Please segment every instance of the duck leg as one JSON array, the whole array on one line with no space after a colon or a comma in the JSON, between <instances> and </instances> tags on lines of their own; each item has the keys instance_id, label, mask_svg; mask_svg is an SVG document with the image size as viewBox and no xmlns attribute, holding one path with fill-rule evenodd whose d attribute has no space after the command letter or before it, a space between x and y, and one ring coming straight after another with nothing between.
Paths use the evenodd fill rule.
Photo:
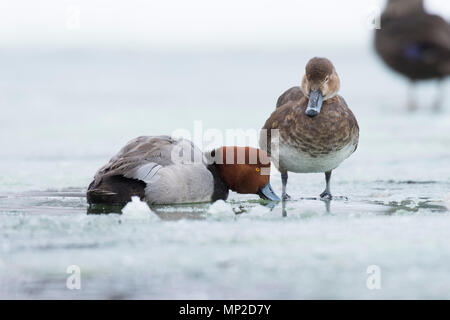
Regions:
<instances>
[{"instance_id":1,"label":"duck leg","mask_svg":"<svg viewBox=\"0 0 450 320\"><path fill-rule=\"evenodd\" d=\"M445 90L441 90L443 89L443 81L444 80L440 79L438 81L438 88L435 101L433 106L433 110L434 112L438 112L442 111L442 107L443 101L444 99L443 94Z\"/></svg>"},{"instance_id":2,"label":"duck leg","mask_svg":"<svg viewBox=\"0 0 450 320\"><path fill-rule=\"evenodd\" d=\"M418 108L415 91L416 87L416 82L413 80L411 80L409 84L408 91L408 106L407 104L408 111L412 112L417 110Z\"/></svg>"},{"instance_id":3,"label":"duck leg","mask_svg":"<svg viewBox=\"0 0 450 320\"><path fill-rule=\"evenodd\" d=\"M285 201L282 201L282 217L287 217L287 214L286 205Z\"/></svg>"},{"instance_id":4,"label":"duck leg","mask_svg":"<svg viewBox=\"0 0 450 320\"><path fill-rule=\"evenodd\" d=\"M324 200L331 200L332 198L332 196L330 190L330 182L332 171L328 171L326 172L325 173L326 187L324 191L320 196L321 199Z\"/></svg>"},{"instance_id":5,"label":"duck leg","mask_svg":"<svg viewBox=\"0 0 450 320\"><path fill-rule=\"evenodd\" d=\"M282 200L288 200L292 198L286 193L286 187L288 178L288 174L287 171L281 173L282 187Z\"/></svg>"}]
</instances>

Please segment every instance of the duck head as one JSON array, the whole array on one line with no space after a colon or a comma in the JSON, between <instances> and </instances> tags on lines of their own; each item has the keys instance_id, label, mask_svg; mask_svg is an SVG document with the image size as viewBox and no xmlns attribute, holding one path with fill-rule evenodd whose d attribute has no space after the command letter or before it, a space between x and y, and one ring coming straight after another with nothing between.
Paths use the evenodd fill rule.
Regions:
<instances>
[{"instance_id":1,"label":"duck head","mask_svg":"<svg viewBox=\"0 0 450 320\"><path fill-rule=\"evenodd\" d=\"M270 160L267 154L262 150L249 147L241 147L231 146L229 147L222 147L212 151L211 155L214 159L214 163L221 178L225 183L229 189L242 194L257 194L263 199L275 201L281 200L274 192L270 184Z\"/></svg>"},{"instance_id":2,"label":"duck head","mask_svg":"<svg viewBox=\"0 0 450 320\"><path fill-rule=\"evenodd\" d=\"M310 117L315 117L320 113L323 101L333 98L339 90L340 86L340 79L331 61L325 58L314 57L308 62L305 69L305 74L302 80L301 89L304 95L308 97L309 101L306 111L306 115Z\"/></svg>"}]
</instances>

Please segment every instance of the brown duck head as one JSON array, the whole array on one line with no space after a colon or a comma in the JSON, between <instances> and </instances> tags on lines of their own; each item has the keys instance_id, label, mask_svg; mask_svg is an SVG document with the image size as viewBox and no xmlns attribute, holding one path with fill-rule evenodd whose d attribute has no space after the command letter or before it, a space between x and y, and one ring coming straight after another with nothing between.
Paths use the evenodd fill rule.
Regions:
<instances>
[{"instance_id":1,"label":"brown duck head","mask_svg":"<svg viewBox=\"0 0 450 320\"><path fill-rule=\"evenodd\" d=\"M214 163L221 178L230 190L244 194L256 194L265 200L279 201L280 199L274 192L270 184L270 160L267 154L262 150L249 147L225 146L212 151L210 156L214 157Z\"/></svg>"},{"instance_id":2,"label":"brown duck head","mask_svg":"<svg viewBox=\"0 0 450 320\"><path fill-rule=\"evenodd\" d=\"M340 86L340 79L331 61L325 58L314 57L308 62L305 69L305 74L303 77L301 87L303 94L308 97L309 101L306 111L306 115L313 117L317 116L321 110L323 101L333 98L339 90Z\"/></svg>"}]
</instances>

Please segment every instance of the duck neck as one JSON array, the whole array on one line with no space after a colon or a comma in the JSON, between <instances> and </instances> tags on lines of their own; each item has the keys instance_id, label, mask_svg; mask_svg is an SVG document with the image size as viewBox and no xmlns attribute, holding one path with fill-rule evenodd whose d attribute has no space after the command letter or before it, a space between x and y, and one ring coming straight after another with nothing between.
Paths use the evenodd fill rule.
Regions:
<instances>
[{"instance_id":1,"label":"duck neck","mask_svg":"<svg viewBox=\"0 0 450 320\"><path fill-rule=\"evenodd\" d=\"M215 164L211 164L207 165L207 168L211 173L213 177L214 181L214 189L211 201L221 200L225 200L228 198L229 190L228 186L225 183L222 179L219 174L219 172Z\"/></svg>"}]
</instances>

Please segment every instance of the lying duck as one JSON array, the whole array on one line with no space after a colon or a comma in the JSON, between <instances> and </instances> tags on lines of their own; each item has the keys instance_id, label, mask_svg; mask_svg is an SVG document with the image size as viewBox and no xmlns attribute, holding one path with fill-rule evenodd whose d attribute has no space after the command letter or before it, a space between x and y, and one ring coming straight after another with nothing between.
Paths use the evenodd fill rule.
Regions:
<instances>
[{"instance_id":1,"label":"lying duck","mask_svg":"<svg viewBox=\"0 0 450 320\"><path fill-rule=\"evenodd\" d=\"M306 72L302 80L301 87L295 87L288 90L278 99L277 108L266 121L260 136L260 148L267 151L276 166L281 173L282 183L282 198L285 200L290 198L286 191L288 172L305 173L325 172L326 187L324 192L319 196L323 199L331 199L330 182L332 170L338 167L340 163L351 155L357 148L359 137L359 129L357 121L343 98L337 94L340 87L340 80L333 65L328 59L315 57L306 64ZM279 142L274 138L272 130L278 130ZM277 151L271 150L271 146L276 147Z\"/></svg>"},{"instance_id":2,"label":"lying duck","mask_svg":"<svg viewBox=\"0 0 450 320\"><path fill-rule=\"evenodd\" d=\"M265 152L258 149L247 147L223 147L204 154L190 141L185 139L177 139L167 136L141 136L127 143L106 165L99 169L87 190L87 200L89 204L106 204L123 205L130 201L132 196L137 196L151 204L171 204L205 202L214 201L219 199L226 200L230 190L245 194L258 194L261 198L271 200L280 200L272 190L269 180L270 168L270 161Z\"/></svg>"},{"instance_id":3,"label":"lying duck","mask_svg":"<svg viewBox=\"0 0 450 320\"><path fill-rule=\"evenodd\" d=\"M390 68L408 78L410 82L410 87L408 107L411 111L417 108L416 100L414 95L416 82L421 80L436 79L441 83L444 78L450 75L450 25L443 19L436 15L429 14L425 11L423 0L389 0L380 20L381 28L375 31L375 48L377 53ZM442 103L442 90L440 90L434 104L434 110L440 110Z\"/></svg>"}]
</instances>

